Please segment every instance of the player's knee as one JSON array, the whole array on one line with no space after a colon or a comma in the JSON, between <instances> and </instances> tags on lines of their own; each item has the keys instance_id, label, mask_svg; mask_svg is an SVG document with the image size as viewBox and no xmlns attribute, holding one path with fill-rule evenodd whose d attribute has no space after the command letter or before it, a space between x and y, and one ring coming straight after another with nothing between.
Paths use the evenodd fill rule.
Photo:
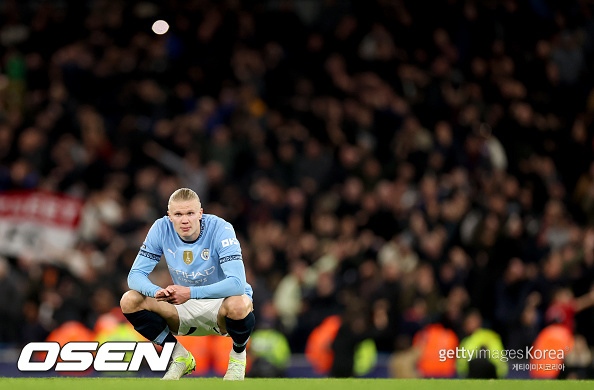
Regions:
<instances>
[{"instance_id":1,"label":"player's knee","mask_svg":"<svg viewBox=\"0 0 594 390\"><path fill-rule=\"evenodd\" d=\"M120 301L120 306L123 313L131 313L140 310L145 298L143 295L138 292L133 290L130 290L124 293Z\"/></svg>"},{"instance_id":2,"label":"player's knee","mask_svg":"<svg viewBox=\"0 0 594 390\"><path fill-rule=\"evenodd\" d=\"M242 296L234 296L226 299L225 303L226 303L227 314L225 315L229 318L235 320L239 320L244 318L250 313L251 309L250 305L246 303Z\"/></svg>"}]
</instances>

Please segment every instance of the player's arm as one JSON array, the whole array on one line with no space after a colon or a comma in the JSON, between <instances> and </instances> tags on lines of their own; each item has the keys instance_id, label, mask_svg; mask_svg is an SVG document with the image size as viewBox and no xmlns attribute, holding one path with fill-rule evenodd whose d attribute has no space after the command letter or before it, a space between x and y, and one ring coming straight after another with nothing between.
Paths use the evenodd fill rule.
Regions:
<instances>
[{"instance_id":1,"label":"player's arm","mask_svg":"<svg viewBox=\"0 0 594 390\"><path fill-rule=\"evenodd\" d=\"M221 265L226 278L221 281L205 286L194 286L190 287L191 294L191 298L197 299L206 298L223 298L231 296L240 295L244 294L246 281L244 266L241 257L232 263L230 261Z\"/></svg>"},{"instance_id":2,"label":"player's arm","mask_svg":"<svg viewBox=\"0 0 594 390\"><path fill-rule=\"evenodd\" d=\"M145 240L139 251L130 271L127 279L129 288L149 297L155 297L156 293L163 288L152 283L148 277L159 262L162 254L162 247L160 244L160 229L157 221L153 225L149 231Z\"/></svg>"},{"instance_id":3,"label":"player's arm","mask_svg":"<svg viewBox=\"0 0 594 390\"><path fill-rule=\"evenodd\" d=\"M169 285L166 289L158 290L155 297L159 301L165 301L177 305L185 303L188 299L213 298L223 298L231 296L245 294L252 298L252 289L245 289L245 273L242 261L235 260L236 264L222 265L226 277L224 280L205 286L196 286L188 287L177 285ZM242 283L244 287L239 287Z\"/></svg>"},{"instance_id":4,"label":"player's arm","mask_svg":"<svg viewBox=\"0 0 594 390\"><path fill-rule=\"evenodd\" d=\"M218 254L220 266L226 277L221 281L205 286L194 286L190 287L191 293L191 298L197 299L206 298L223 298L232 296L245 294L246 279L245 270L242 258L240 245L235 235L234 231L230 228L230 224L226 223L225 226L220 227L220 232L216 240L217 244L216 250Z\"/></svg>"}]
</instances>

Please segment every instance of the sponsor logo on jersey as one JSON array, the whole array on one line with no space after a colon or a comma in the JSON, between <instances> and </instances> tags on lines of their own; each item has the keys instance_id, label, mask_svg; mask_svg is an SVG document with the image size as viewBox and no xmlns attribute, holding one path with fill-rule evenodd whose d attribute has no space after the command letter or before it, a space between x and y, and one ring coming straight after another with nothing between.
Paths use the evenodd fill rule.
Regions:
<instances>
[{"instance_id":1,"label":"sponsor logo on jersey","mask_svg":"<svg viewBox=\"0 0 594 390\"><path fill-rule=\"evenodd\" d=\"M193 261L193 252L191 251L184 251L183 254L183 261L188 265L190 265Z\"/></svg>"},{"instance_id":2,"label":"sponsor logo on jersey","mask_svg":"<svg viewBox=\"0 0 594 390\"><path fill-rule=\"evenodd\" d=\"M221 242L223 248L227 247L231 245L239 245L239 241L235 238L228 238L230 239L225 239L221 241Z\"/></svg>"},{"instance_id":3,"label":"sponsor logo on jersey","mask_svg":"<svg viewBox=\"0 0 594 390\"><path fill-rule=\"evenodd\" d=\"M190 273L184 271L178 270L168 265L168 269L169 269L172 276L175 274L178 277L186 279L186 281L194 283L197 277L203 277L211 275L215 270L215 266L211 266L210 268L200 271L197 270Z\"/></svg>"},{"instance_id":4,"label":"sponsor logo on jersey","mask_svg":"<svg viewBox=\"0 0 594 390\"><path fill-rule=\"evenodd\" d=\"M202 250L201 254L201 258L206 261L209 259L209 248L206 248Z\"/></svg>"}]
</instances>

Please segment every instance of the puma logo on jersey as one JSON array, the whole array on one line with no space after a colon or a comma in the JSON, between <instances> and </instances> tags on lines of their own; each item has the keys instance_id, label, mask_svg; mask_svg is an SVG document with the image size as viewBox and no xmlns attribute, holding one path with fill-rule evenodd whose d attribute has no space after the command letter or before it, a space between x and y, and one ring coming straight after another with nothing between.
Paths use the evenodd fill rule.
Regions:
<instances>
[{"instance_id":1,"label":"puma logo on jersey","mask_svg":"<svg viewBox=\"0 0 594 390\"><path fill-rule=\"evenodd\" d=\"M168 247L167 251L173 254L174 259L176 254L176 253L170 249Z\"/></svg>"}]
</instances>

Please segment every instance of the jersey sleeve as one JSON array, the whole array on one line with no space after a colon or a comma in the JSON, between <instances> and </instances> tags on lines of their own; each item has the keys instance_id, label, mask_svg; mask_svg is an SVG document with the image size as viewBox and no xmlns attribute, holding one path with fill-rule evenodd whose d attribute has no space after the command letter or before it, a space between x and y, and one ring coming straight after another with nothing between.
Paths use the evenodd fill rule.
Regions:
<instances>
[{"instance_id":1,"label":"jersey sleeve","mask_svg":"<svg viewBox=\"0 0 594 390\"><path fill-rule=\"evenodd\" d=\"M153 224L146 237L139 251L128 275L128 285L130 289L135 290L146 296L154 297L156 292L161 288L150 281L148 276L159 262L163 253L162 244L162 233L159 219Z\"/></svg>"},{"instance_id":2,"label":"jersey sleeve","mask_svg":"<svg viewBox=\"0 0 594 390\"><path fill-rule=\"evenodd\" d=\"M241 248L232 226L226 222L218 226L218 230L215 235L215 250L218 255L219 263L222 270L225 275L225 279L209 285L203 286L196 286L190 287L191 293L191 298L199 299L204 298L221 298L238 295L246 294L246 281L245 270L242 258Z\"/></svg>"}]
</instances>

